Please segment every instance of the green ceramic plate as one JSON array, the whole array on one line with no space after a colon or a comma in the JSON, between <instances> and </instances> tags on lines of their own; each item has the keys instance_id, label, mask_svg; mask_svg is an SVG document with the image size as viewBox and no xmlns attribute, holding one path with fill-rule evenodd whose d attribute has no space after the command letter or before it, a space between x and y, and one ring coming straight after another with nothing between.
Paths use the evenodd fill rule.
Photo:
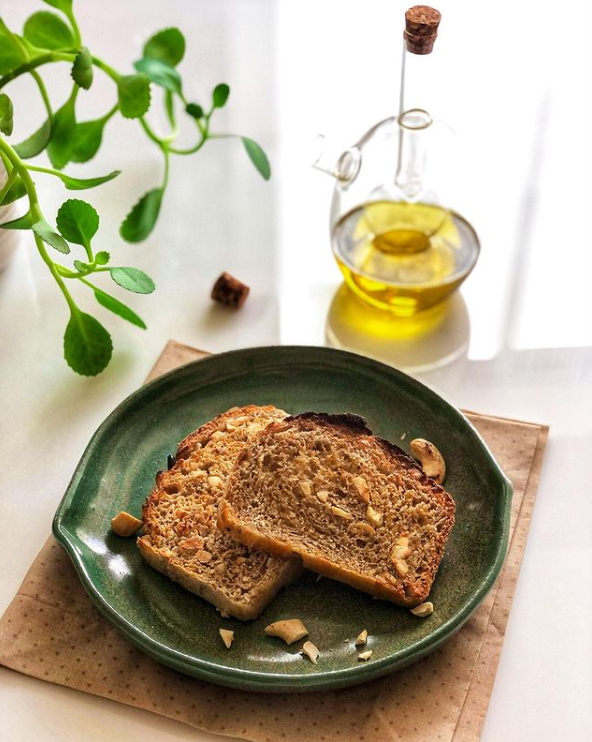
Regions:
<instances>
[{"instance_id":1,"label":"green ceramic plate","mask_svg":"<svg viewBox=\"0 0 592 742\"><path fill-rule=\"evenodd\" d=\"M222 685L262 691L301 691L334 688L363 682L408 665L435 650L462 625L487 594L502 565L507 547L511 486L477 433L464 416L419 382L385 365L350 353L317 347L264 347L220 354L181 367L136 391L111 414L94 435L77 468L54 520L54 536L66 548L88 593L104 616L135 644L157 660L181 671ZM133 539L121 539L110 533L110 518L122 509L139 515L141 504L153 486L155 472L166 467L167 454L175 452L178 440L213 416L233 406L247 404L274 404L294 414L308 410L357 413L365 417L375 432L406 447L406 442L421 435L439 446L448 465L447 487L457 502L456 524L430 597L436 610L428 619L418 619L405 610L377 600L338 583L309 574L282 591L257 621L245 624L232 619L222 619L212 606L184 590L143 563ZM302 618L321 654L317 667L299 655L300 643L288 648L280 640L265 636L262 628L274 620L293 617ZM370 632L371 661L359 662L352 642L363 628ZM222 627L235 629L235 643L229 652L223 647L217 630Z\"/></svg>"}]
</instances>

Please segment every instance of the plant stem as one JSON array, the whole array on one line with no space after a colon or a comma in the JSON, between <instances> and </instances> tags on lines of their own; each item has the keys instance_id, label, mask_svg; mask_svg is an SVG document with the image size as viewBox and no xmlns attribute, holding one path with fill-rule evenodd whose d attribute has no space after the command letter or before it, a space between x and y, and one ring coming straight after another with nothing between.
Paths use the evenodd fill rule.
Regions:
<instances>
[{"instance_id":1,"label":"plant stem","mask_svg":"<svg viewBox=\"0 0 592 742\"><path fill-rule=\"evenodd\" d=\"M5 141L3 137L0 137L0 152L4 154L10 161L13 167L13 173L17 173L20 177L22 182L25 187L29 201L30 211L34 222L44 217L43 216L39 206L35 185L26 166L11 146ZM39 253L46 264L64 296L73 316L79 316L79 311L62 278L60 275L56 266L49 256L43 242L37 234L34 234L34 239Z\"/></svg>"},{"instance_id":2,"label":"plant stem","mask_svg":"<svg viewBox=\"0 0 592 742\"><path fill-rule=\"evenodd\" d=\"M113 80L118 84L121 77L121 75L109 65L99 58L92 55L92 61L95 66L100 69L104 72Z\"/></svg>"},{"instance_id":3,"label":"plant stem","mask_svg":"<svg viewBox=\"0 0 592 742\"><path fill-rule=\"evenodd\" d=\"M8 176L7 180L5 184L0 191L0 204L1 204L5 196L10 189L17 175L17 171L13 168L12 169Z\"/></svg>"},{"instance_id":4,"label":"plant stem","mask_svg":"<svg viewBox=\"0 0 592 742\"><path fill-rule=\"evenodd\" d=\"M26 73L30 72L36 68L45 64L63 61L73 62L76 55L71 53L54 51L39 56L21 65L5 75L0 80L0 89L13 80Z\"/></svg>"},{"instance_id":5,"label":"plant stem","mask_svg":"<svg viewBox=\"0 0 592 742\"><path fill-rule=\"evenodd\" d=\"M164 141L159 137L155 133L147 122L143 115L139 120L141 125L145 132L151 140L157 144L162 147Z\"/></svg>"},{"instance_id":6,"label":"plant stem","mask_svg":"<svg viewBox=\"0 0 592 742\"><path fill-rule=\"evenodd\" d=\"M71 24L74 35L75 42L74 44L77 49L81 46L81 36L79 28L76 20L71 10L65 12L66 15Z\"/></svg>"},{"instance_id":7,"label":"plant stem","mask_svg":"<svg viewBox=\"0 0 592 742\"><path fill-rule=\"evenodd\" d=\"M70 309L73 316L79 316L79 311L75 303L55 265L49 256L45 248L43 241L35 234L34 235L35 243L40 254L57 283Z\"/></svg>"},{"instance_id":8,"label":"plant stem","mask_svg":"<svg viewBox=\"0 0 592 742\"><path fill-rule=\"evenodd\" d=\"M119 104L117 103L107 112L108 113L103 116L101 120L105 123L107 123L119 109Z\"/></svg>"},{"instance_id":9,"label":"plant stem","mask_svg":"<svg viewBox=\"0 0 592 742\"><path fill-rule=\"evenodd\" d=\"M164 157L165 163L164 174L163 179L162 190L164 191L167 186L169 178L170 166L170 155L168 146L163 146L162 149Z\"/></svg>"},{"instance_id":10,"label":"plant stem","mask_svg":"<svg viewBox=\"0 0 592 742\"><path fill-rule=\"evenodd\" d=\"M48 114L48 117L51 122L53 121L53 113L51 107L51 105L45 85L39 73L35 70L31 70L31 75L37 84L45 107Z\"/></svg>"}]
</instances>

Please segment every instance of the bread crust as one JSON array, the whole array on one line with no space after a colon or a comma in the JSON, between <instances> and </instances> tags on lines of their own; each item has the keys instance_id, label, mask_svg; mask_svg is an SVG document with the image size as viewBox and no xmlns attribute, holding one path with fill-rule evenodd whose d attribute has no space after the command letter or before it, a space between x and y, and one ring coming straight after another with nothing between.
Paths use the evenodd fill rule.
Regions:
<instances>
[{"instance_id":1,"label":"bread crust","mask_svg":"<svg viewBox=\"0 0 592 742\"><path fill-rule=\"evenodd\" d=\"M181 564L173 562L152 546L145 537L139 537L137 543L140 553L149 565L179 584L184 588L211 603L221 611L241 620L246 621L256 619L264 608L282 588L295 580L303 570L300 560L292 559L286 563L286 568L281 573L280 578L273 582L270 581L258 595L257 600L249 605L238 604L213 587L210 583L184 568Z\"/></svg>"},{"instance_id":2,"label":"bread crust","mask_svg":"<svg viewBox=\"0 0 592 742\"><path fill-rule=\"evenodd\" d=\"M188 590L213 604L222 611L242 620L250 620L255 619L282 587L290 583L300 574L302 568L300 560L283 561L275 566L275 577L269 573L268 579L262 579L249 591L248 598L240 602L231 598L213 579L211 575L201 575L185 567L181 559L155 546L152 542L151 528L160 519L159 500L170 496L165 489L175 475L179 473L179 468L206 444L212 434L225 428L226 423L240 417L249 417L256 414L267 413L271 415L286 414L272 405L264 406L249 405L241 408L232 408L211 420L187 436L179 443L175 457L169 457L169 471L158 471L156 478L156 486L143 505L142 512L146 533L137 539L137 546L142 556L148 564Z\"/></svg>"},{"instance_id":3,"label":"bread crust","mask_svg":"<svg viewBox=\"0 0 592 742\"><path fill-rule=\"evenodd\" d=\"M262 550L281 558L300 557L306 568L342 582L376 597L407 607L417 606L427 598L442 558L446 542L454 524L455 505L451 495L433 480L426 476L415 461L397 446L386 440L373 435L365 420L357 415L343 414L337 415L310 412L287 418L282 422L270 424L262 435L270 436L277 431L283 430L286 424L306 422L331 428L338 428L355 442L359 436L370 436L387 454L399 468L414 472L418 482L429 490L438 503L444 515L445 523L438 536L439 557L421 577L412 582L402 581L401 587L379 578L361 574L321 556L309 553L304 549L279 538L270 536L243 522L233 510L231 489L241 463L250 456L248 447L239 455L228 483L227 492L219 511L219 525L235 538L250 547Z\"/></svg>"}]
</instances>

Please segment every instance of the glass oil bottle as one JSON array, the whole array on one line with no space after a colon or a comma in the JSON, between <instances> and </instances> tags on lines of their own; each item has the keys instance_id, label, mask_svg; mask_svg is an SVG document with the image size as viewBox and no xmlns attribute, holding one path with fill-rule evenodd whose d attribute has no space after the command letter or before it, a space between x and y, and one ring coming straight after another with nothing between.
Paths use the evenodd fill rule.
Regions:
<instances>
[{"instance_id":1,"label":"glass oil bottle","mask_svg":"<svg viewBox=\"0 0 592 742\"><path fill-rule=\"evenodd\" d=\"M334 255L348 286L361 299L372 306L387 310L400 317L409 317L440 304L460 286L475 265L479 252L478 237L468 221L445 205L425 181L429 139L435 123L422 101L428 97L430 82L430 61L441 17L437 10L424 6L415 6L406 12L398 115L377 124L330 166L321 155L315 164L317 168L331 173L336 179L331 218L331 236Z\"/></svg>"}]
</instances>

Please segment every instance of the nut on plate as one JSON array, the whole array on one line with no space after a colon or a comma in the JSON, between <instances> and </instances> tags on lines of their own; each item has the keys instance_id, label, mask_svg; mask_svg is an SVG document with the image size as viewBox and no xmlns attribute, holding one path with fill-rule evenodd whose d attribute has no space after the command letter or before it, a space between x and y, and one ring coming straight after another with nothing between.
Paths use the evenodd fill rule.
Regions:
<instances>
[{"instance_id":1,"label":"nut on plate","mask_svg":"<svg viewBox=\"0 0 592 742\"><path fill-rule=\"evenodd\" d=\"M358 655L358 660L361 661L365 661L369 660L372 655L372 650L368 650L363 652Z\"/></svg>"},{"instance_id":2,"label":"nut on plate","mask_svg":"<svg viewBox=\"0 0 592 742\"><path fill-rule=\"evenodd\" d=\"M133 516L129 512L122 511L111 520L111 528L116 535L124 537L128 537L133 535L138 532L143 525L143 521Z\"/></svg>"},{"instance_id":3,"label":"nut on plate","mask_svg":"<svg viewBox=\"0 0 592 742\"><path fill-rule=\"evenodd\" d=\"M358 636L355 641L355 646L365 645L367 643L368 633L368 632L365 628Z\"/></svg>"},{"instance_id":4,"label":"nut on plate","mask_svg":"<svg viewBox=\"0 0 592 742\"><path fill-rule=\"evenodd\" d=\"M418 438L410 441L410 449L413 457L419 461L424 472L428 476L434 479L437 483L441 484L445 478L446 468L445 461L442 455L435 445L424 439Z\"/></svg>"},{"instance_id":5,"label":"nut on plate","mask_svg":"<svg viewBox=\"0 0 592 742\"><path fill-rule=\"evenodd\" d=\"M219 633L227 649L230 649L234 639L234 631L225 629L219 629Z\"/></svg>"},{"instance_id":6,"label":"nut on plate","mask_svg":"<svg viewBox=\"0 0 592 742\"><path fill-rule=\"evenodd\" d=\"M250 288L227 272L223 272L216 281L212 289L211 298L218 302L234 308L240 308L245 302L249 294Z\"/></svg>"},{"instance_id":7,"label":"nut on plate","mask_svg":"<svg viewBox=\"0 0 592 742\"><path fill-rule=\"evenodd\" d=\"M270 636L278 637L282 639L289 645L307 635L308 631L300 619L288 619L274 622L265 628L265 633Z\"/></svg>"},{"instance_id":8,"label":"nut on plate","mask_svg":"<svg viewBox=\"0 0 592 742\"><path fill-rule=\"evenodd\" d=\"M423 618L427 617L433 613L434 608L432 602L427 601L409 610L415 616Z\"/></svg>"},{"instance_id":9,"label":"nut on plate","mask_svg":"<svg viewBox=\"0 0 592 742\"><path fill-rule=\"evenodd\" d=\"M302 650L302 654L304 654L309 657L310 661L314 664L317 664L317 660L320 653L317 647L310 641L306 641L303 646Z\"/></svg>"}]
</instances>

